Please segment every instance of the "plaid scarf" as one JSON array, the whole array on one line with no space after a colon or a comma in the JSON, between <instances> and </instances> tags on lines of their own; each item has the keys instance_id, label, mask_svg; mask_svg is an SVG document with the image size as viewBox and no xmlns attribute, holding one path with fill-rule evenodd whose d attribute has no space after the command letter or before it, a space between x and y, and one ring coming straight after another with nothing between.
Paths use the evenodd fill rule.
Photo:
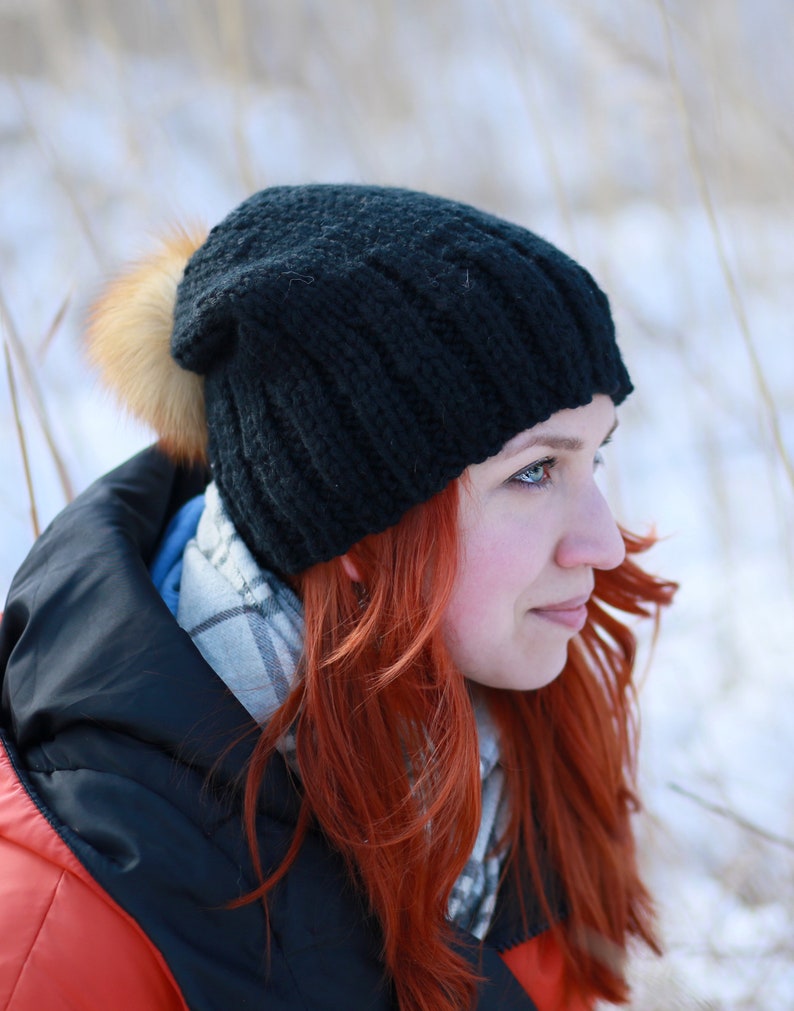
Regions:
<instances>
[{"instance_id":1,"label":"plaid scarf","mask_svg":"<svg viewBox=\"0 0 794 1011\"><path fill-rule=\"evenodd\" d=\"M293 591L272 573L260 568L239 536L222 503L214 484L209 485L195 537L184 548L176 619L189 634L200 652L255 720L263 724L285 700L293 684L302 649L303 619L301 603ZM499 762L498 735L484 706L475 709L478 730L482 792L482 818L474 849L454 886L449 900L448 917L481 940L486 934L494 912L504 853L495 854L496 842L505 823L506 811L503 771ZM286 761L298 773L294 740L289 736L281 744Z\"/></svg>"}]
</instances>

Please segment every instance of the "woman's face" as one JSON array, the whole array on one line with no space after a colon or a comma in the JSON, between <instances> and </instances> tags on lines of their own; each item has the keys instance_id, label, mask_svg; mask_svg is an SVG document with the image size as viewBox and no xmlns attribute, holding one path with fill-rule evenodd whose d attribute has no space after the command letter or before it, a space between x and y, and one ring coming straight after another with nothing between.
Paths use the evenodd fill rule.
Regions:
<instances>
[{"instance_id":1,"label":"woman's face","mask_svg":"<svg viewBox=\"0 0 794 1011\"><path fill-rule=\"evenodd\" d=\"M581 630L586 620L585 604L594 587L594 570L618 567L624 557L623 541L610 510L594 478L600 460L599 451L616 425L612 399L599 394L586 406L561 412L510 440L496 456L468 468L461 492L459 525L461 552L458 576L444 618L445 639L458 669L473 682L499 688L526 690L542 687L555 678L565 665L569 640Z\"/></svg>"}]
</instances>

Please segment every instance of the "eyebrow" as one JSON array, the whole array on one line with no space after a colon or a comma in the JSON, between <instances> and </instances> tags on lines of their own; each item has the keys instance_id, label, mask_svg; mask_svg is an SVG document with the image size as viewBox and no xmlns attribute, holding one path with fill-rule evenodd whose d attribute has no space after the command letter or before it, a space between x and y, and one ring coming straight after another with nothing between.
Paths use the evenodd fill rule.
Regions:
<instances>
[{"instance_id":1,"label":"eyebrow","mask_svg":"<svg viewBox=\"0 0 794 1011\"><path fill-rule=\"evenodd\" d=\"M555 450L562 450L572 452L581 450L584 444L582 439L576 437L564 436L556 434L552 431L547 432L531 430L523 436L519 435L509 442L503 451L505 458L511 458L536 445L540 445ZM619 423L617 417L609 431L600 445L605 445L617 428Z\"/></svg>"}]
</instances>

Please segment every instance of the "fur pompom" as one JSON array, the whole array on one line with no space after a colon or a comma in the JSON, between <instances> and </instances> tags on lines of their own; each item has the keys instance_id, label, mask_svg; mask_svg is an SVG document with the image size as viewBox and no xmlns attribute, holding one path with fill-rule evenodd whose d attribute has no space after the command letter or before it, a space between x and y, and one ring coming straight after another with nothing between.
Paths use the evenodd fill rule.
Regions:
<instances>
[{"instance_id":1,"label":"fur pompom","mask_svg":"<svg viewBox=\"0 0 794 1011\"><path fill-rule=\"evenodd\" d=\"M131 413L154 428L165 451L177 461L206 462L207 438L202 377L179 366L169 354L177 287L189 258L204 241L205 235L180 231L167 238L159 249L114 280L91 310L88 332L88 354L106 384Z\"/></svg>"}]
</instances>

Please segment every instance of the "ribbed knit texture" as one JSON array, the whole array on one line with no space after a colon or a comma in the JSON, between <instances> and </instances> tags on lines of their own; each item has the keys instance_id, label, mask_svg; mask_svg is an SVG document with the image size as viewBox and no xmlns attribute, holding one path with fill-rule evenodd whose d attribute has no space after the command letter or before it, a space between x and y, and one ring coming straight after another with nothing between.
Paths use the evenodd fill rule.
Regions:
<instances>
[{"instance_id":1,"label":"ribbed knit texture","mask_svg":"<svg viewBox=\"0 0 794 1011\"><path fill-rule=\"evenodd\" d=\"M223 500L241 535L261 564L289 574L345 552L356 540L394 524L411 507L431 497L468 466L497 452L506 441L561 409L582 406L602 392L621 402L632 388L617 347L607 299L584 269L535 234L463 204L406 190L344 185L270 188L252 196L218 225L191 259L178 291L171 353L182 366L204 375L211 466Z\"/></svg>"}]
</instances>

